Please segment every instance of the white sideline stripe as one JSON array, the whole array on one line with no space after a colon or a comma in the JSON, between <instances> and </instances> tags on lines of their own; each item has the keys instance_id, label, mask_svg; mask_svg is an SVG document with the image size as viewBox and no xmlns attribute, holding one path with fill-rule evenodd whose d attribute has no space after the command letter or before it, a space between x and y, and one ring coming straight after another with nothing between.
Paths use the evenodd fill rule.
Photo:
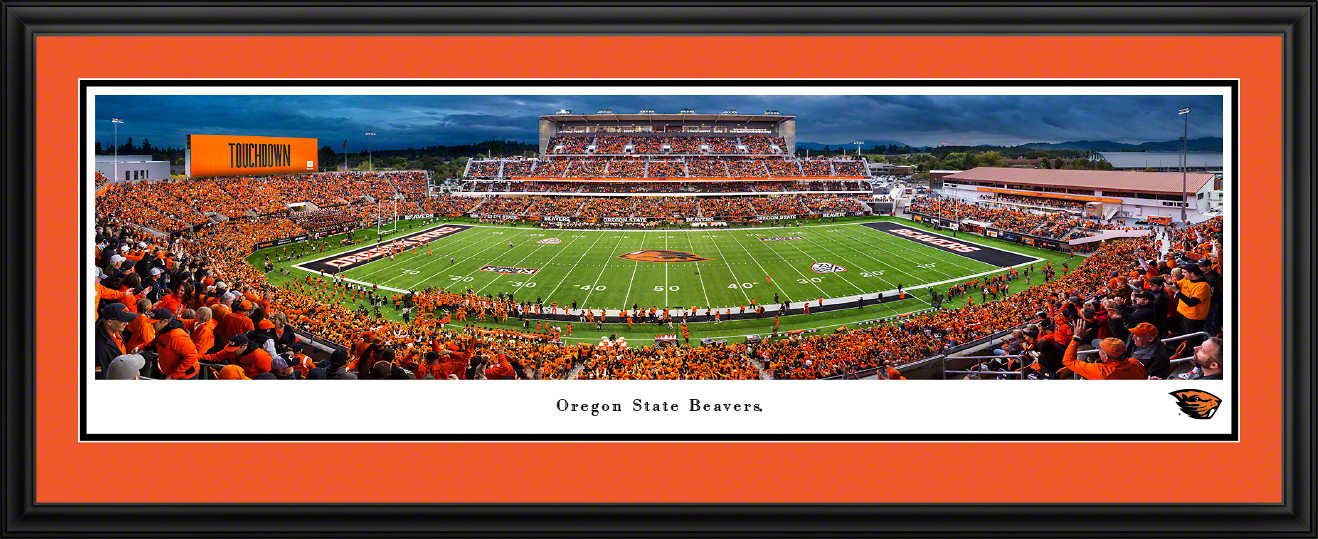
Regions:
<instances>
[{"instance_id":1,"label":"white sideline stripe","mask_svg":"<svg viewBox=\"0 0 1318 539\"><path fill-rule=\"evenodd\" d=\"M833 324L808 328L799 328L807 331L840 327L840 325L850 325L855 324L857 328L863 328L862 324L869 324L873 322L885 321L921 312L929 309L919 309L905 313L896 314L872 320L867 320L847 322L840 324ZM702 339L706 338L713 339L728 339L741 337L745 337L758 334L763 335L771 335L772 333L765 334L761 333L749 333L743 334L701 337ZM559 337L563 340L573 340L594 342L598 342L598 339L581 337ZM640 338L636 341L640 342ZM788 336L784 334L782 336Z\"/></svg>"},{"instance_id":2,"label":"white sideline stripe","mask_svg":"<svg viewBox=\"0 0 1318 539\"><path fill-rule=\"evenodd\" d=\"M1015 265L1006 267L999 267L992 270L931 283L927 283L915 286L902 288L910 296L915 297L910 292L914 290L926 289L951 283L991 275L1003 271L1010 268L1018 268L1033 264L1045 260L1036 256L1036 259ZM873 295L877 300L878 294L887 295L896 293L896 289L891 289L872 294L854 295L841 297L825 298L822 305L836 305L848 303L856 300L862 297L867 297ZM573 316L584 313L586 309L578 309L574 312L567 308L551 309L549 314ZM819 301L796 302L788 303L788 309L801 308L807 303L818 305ZM780 308L782 304L763 304L766 313ZM622 310L604 310L605 316L619 316ZM839 226L863 226L863 223L847 223L849 224L831 225L815 225L820 227ZM364 285L368 287L375 283L369 283L345 278L342 280L359 284ZM318 272L301 267L300 264L293 267L305 271L314 275L320 275ZM692 316L701 315L711 310L707 309L697 309ZM405 293L409 291L381 286L379 288L393 291ZM737 306L730 306L728 307L716 307L712 310L728 309L730 310L740 308ZM1013 252L981 244L975 244L988 248L1008 252ZM928 303L930 303L922 298L913 298ZM778 227L781 228L802 228L800 227ZM325 258L332 258L339 255L333 255ZM751 228L741 229L742 230L755 230ZM493 228L507 228L505 227L490 227ZM735 229L722 229L725 230L737 230ZM303 263L315 262L316 260ZM877 230L870 229L877 233ZM598 284L598 277L595 283Z\"/></svg>"}]
</instances>

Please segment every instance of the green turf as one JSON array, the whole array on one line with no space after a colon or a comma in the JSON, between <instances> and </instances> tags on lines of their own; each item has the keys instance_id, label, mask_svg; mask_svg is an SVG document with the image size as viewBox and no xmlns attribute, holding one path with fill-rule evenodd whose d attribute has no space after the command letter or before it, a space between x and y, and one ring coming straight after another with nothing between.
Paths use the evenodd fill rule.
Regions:
<instances>
[{"instance_id":1,"label":"green turf","mask_svg":"<svg viewBox=\"0 0 1318 539\"><path fill-rule=\"evenodd\" d=\"M515 293L517 301L532 300L600 309L683 307L735 307L756 299L758 304L772 303L775 291L782 300L801 301L866 294L961 278L994 270L992 266L848 222L777 228L577 231L499 226L477 227L434 241L435 255L405 253L394 260L378 260L342 273L347 278L400 290L437 286L455 290L471 289L481 294ZM833 327L927 308L927 292L921 291L905 301L784 318L780 330ZM774 318L691 325L693 339L769 332ZM573 338L594 339L613 333L641 339L669 329L653 324L638 324L629 331L625 324L606 324L603 332L594 332L594 324L575 324ZM713 260L675 263L639 262L618 257L641 248L687 251ZM964 240L1035 256L1060 264L1067 255L985 238L961 236ZM275 266L289 267L296 279L308 274L290 266L362 246L331 249ZM478 270L485 265L539 268L536 275L505 275ZM828 262L847 268L846 272L819 274L810 271L814 262ZM393 238L435 226L439 223L410 223ZM759 241L760 237L802 236L801 240ZM271 281L277 285L291 278L270 273ZM249 257L254 265L264 260L264 250ZM560 244L536 244L546 238L560 238ZM1013 293L1024 289L1023 281L1012 285ZM373 231L358 231L358 237L375 236ZM921 225L898 220L919 229Z\"/></svg>"}]
</instances>

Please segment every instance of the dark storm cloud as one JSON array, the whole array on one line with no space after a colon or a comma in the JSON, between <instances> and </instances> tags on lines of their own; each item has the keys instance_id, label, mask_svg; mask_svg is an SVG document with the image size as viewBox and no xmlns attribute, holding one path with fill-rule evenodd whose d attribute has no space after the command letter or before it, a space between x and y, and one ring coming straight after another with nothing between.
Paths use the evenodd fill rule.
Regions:
<instances>
[{"instance_id":1,"label":"dark storm cloud","mask_svg":"<svg viewBox=\"0 0 1318 539\"><path fill-rule=\"evenodd\" d=\"M898 141L913 145L960 144L1013 144L1075 140L1109 140L1132 143L1178 139L1184 124L1176 112L1182 106L1191 106L1190 137L1222 137L1222 99L1214 96L1041 96L1034 95L982 96L902 95L898 96L752 95L721 96L701 95L604 96L556 95L419 96L102 96L97 98L96 138L108 146L114 136L110 117L122 117L126 123L119 126L119 141L149 139L153 146L183 147L185 134L242 134L317 138L337 149L347 137L351 152L366 149L365 131L377 131L373 146L382 149L462 144L498 139L535 142L539 115L566 109L588 114L607 107L618 113L633 113L643 108L669 113L690 107L703 114L734 108L745 115L770 109L797 116L797 140L830 144L847 144L853 140Z\"/></svg>"}]
</instances>

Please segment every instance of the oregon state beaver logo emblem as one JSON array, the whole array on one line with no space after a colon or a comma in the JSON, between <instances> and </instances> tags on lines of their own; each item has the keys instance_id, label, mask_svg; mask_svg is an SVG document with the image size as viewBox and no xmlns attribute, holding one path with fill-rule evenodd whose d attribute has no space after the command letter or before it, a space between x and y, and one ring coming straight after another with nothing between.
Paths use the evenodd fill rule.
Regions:
<instances>
[{"instance_id":1,"label":"oregon state beaver logo emblem","mask_svg":"<svg viewBox=\"0 0 1318 539\"><path fill-rule=\"evenodd\" d=\"M638 250L619 256L619 258L636 261L671 263L680 262L696 262L713 260L710 258L702 257L690 252L667 250Z\"/></svg>"},{"instance_id":2,"label":"oregon state beaver logo emblem","mask_svg":"<svg viewBox=\"0 0 1318 539\"><path fill-rule=\"evenodd\" d=\"M1213 416L1221 403L1221 399L1210 393L1199 390L1186 389L1169 393L1175 397L1181 410L1190 417L1197 419L1209 419Z\"/></svg>"}]
</instances>

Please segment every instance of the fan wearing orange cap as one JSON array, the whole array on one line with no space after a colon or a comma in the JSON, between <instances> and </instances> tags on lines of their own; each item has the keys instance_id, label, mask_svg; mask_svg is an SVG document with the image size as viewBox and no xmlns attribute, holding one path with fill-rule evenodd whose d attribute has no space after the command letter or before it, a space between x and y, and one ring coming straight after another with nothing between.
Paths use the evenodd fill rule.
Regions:
<instances>
[{"instance_id":1,"label":"fan wearing orange cap","mask_svg":"<svg viewBox=\"0 0 1318 539\"><path fill-rule=\"evenodd\" d=\"M237 365L227 365L220 370L217 375L218 379L225 380L250 380L251 378L245 375L243 369Z\"/></svg>"},{"instance_id":2,"label":"fan wearing orange cap","mask_svg":"<svg viewBox=\"0 0 1318 539\"><path fill-rule=\"evenodd\" d=\"M231 313L223 318L218 324L217 330L219 333L218 338L223 341L227 341L236 335L245 334L255 329L255 325L249 317L253 308L251 301L244 300L235 304Z\"/></svg>"},{"instance_id":3,"label":"fan wearing orange cap","mask_svg":"<svg viewBox=\"0 0 1318 539\"><path fill-rule=\"evenodd\" d=\"M1159 332L1158 328L1149 322L1142 322L1129 329L1130 336L1125 342L1129 356L1140 362L1145 368L1147 373L1151 378L1164 379L1169 375L1171 370L1170 353L1165 344L1158 338Z\"/></svg>"},{"instance_id":4,"label":"fan wearing orange cap","mask_svg":"<svg viewBox=\"0 0 1318 539\"><path fill-rule=\"evenodd\" d=\"M1099 363L1087 363L1077 359L1077 350L1093 328L1088 327L1088 322L1082 319L1075 322L1075 334L1063 355L1063 366L1086 379L1097 380L1124 379L1145 380L1149 377L1143 365L1137 360L1126 356L1127 345L1119 339L1109 337L1099 342L1098 351Z\"/></svg>"}]
</instances>

